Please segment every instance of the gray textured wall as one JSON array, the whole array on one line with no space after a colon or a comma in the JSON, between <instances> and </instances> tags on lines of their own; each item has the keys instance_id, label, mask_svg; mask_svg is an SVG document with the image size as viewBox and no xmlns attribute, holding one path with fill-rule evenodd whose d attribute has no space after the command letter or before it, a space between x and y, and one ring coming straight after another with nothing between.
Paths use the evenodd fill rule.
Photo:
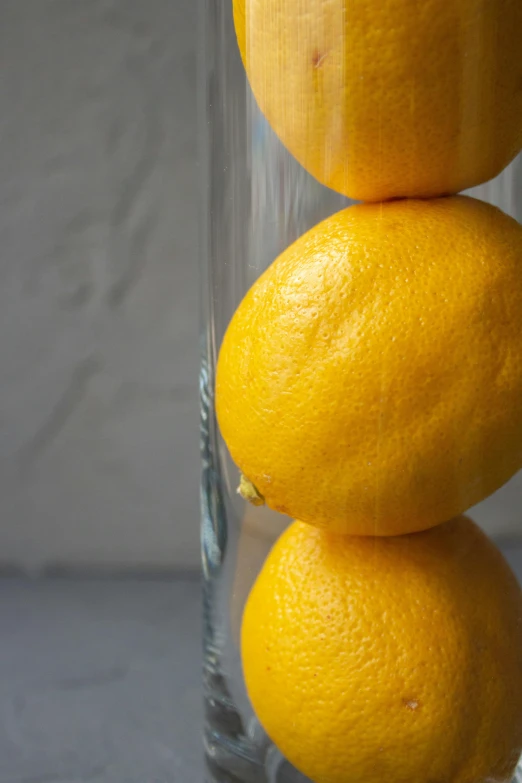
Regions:
<instances>
[{"instance_id":1,"label":"gray textured wall","mask_svg":"<svg viewBox=\"0 0 522 783\"><path fill-rule=\"evenodd\" d=\"M49 564L194 565L198 562L197 347L196 1L189 0L0 0L0 515L0 562L13 562L36 569ZM491 532L510 535L520 532L521 477L479 510L477 516ZM502 183L480 194L501 201L506 198Z\"/></svg>"},{"instance_id":2,"label":"gray textured wall","mask_svg":"<svg viewBox=\"0 0 522 783\"><path fill-rule=\"evenodd\" d=\"M90 563L194 564L197 560L198 534L197 312L195 79L196 63L196 3L164 0L1 0L0 8L0 561L15 561L31 568L55 562Z\"/></svg>"}]
</instances>

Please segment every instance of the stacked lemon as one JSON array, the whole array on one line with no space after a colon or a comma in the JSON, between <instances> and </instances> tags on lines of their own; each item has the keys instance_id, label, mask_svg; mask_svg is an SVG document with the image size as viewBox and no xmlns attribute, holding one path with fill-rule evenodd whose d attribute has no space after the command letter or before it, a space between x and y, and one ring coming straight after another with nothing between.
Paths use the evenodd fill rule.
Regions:
<instances>
[{"instance_id":1,"label":"stacked lemon","mask_svg":"<svg viewBox=\"0 0 522 783\"><path fill-rule=\"evenodd\" d=\"M259 719L284 755L316 783L498 783L510 780L522 748L522 597L520 587L497 549L462 512L497 489L522 466L522 227L494 207L453 193L496 175L522 147L522 2L512 0L235 0L234 13L240 50L254 94L272 127L301 164L323 183L365 203L348 208L313 228L280 256L246 295L226 332L218 363L216 401L221 432L242 473L242 494L297 519L277 542L251 592L243 619L242 658L248 692Z\"/></svg>"}]
</instances>

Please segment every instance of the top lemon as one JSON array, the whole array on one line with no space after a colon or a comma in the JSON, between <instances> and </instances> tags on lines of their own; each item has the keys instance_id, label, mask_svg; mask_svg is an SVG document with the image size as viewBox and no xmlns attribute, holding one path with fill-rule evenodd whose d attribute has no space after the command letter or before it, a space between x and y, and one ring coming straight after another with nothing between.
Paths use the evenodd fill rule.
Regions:
<instances>
[{"instance_id":1,"label":"top lemon","mask_svg":"<svg viewBox=\"0 0 522 783\"><path fill-rule=\"evenodd\" d=\"M221 430L236 463L271 507L290 516L348 534L393 535L428 528L453 517L495 490L522 466L522 227L497 209L474 199L457 196L423 201L396 201L352 206L317 225L286 250L256 282L236 311L224 338L217 367L216 408Z\"/></svg>"},{"instance_id":2,"label":"top lemon","mask_svg":"<svg viewBox=\"0 0 522 783\"><path fill-rule=\"evenodd\" d=\"M234 16L240 50L254 95L271 126L298 161L322 183L357 200L375 201L400 196L428 197L458 192L496 176L522 148L522 0L321 0L234 0Z\"/></svg>"}]
</instances>

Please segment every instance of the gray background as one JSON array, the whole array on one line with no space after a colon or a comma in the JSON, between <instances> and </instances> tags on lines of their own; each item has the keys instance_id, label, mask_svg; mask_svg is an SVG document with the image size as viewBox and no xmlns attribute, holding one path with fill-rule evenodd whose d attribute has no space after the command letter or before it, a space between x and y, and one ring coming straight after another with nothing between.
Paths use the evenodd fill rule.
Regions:
<instances>
[{"instance_id":1,"label":"gray background","mask_svg":"<svg viewBox=\"0 0 522 783\"><path fill-rule=\"evenodd\" d=\"M198 543L197 295L196 40L196 2L174 0L0 0L0 559L35 569L51 564L196 565Z\"/></svg>"},{"instance_id":2,"label":"gray background","mask_svg":"<svg viewBox=\"0 0 522 783\"><path fill-rule=\"evenodd\" d=\"M36 571L51 566L196 567L198 558L197 283L197 198L196 77L197 3L190 0L0 0L0 561ZM519 478L475 515L491 531L503 537L519 534L522 482ZM503 202L508 179L480 192Z\"/></svg>"}]
</instances>

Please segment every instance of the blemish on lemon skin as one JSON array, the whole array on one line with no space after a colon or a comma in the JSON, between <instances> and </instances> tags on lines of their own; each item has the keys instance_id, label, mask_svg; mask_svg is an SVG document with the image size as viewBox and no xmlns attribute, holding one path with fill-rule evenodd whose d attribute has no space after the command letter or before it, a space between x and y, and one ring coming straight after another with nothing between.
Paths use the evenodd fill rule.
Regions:
<instances>
[{"instance_id":1,"label":"blemish on lemon skin","mask_svg":"<svg viewBox=\"0 0 522 783\"><path fill-rule=\"evenodd\" d=\"M312 56L312 63L314 68L316 69L320 68L324 61L327 56L327 53L322 53L317 50L315 50Z\"/></svg>"},{"instance_id":2,"label":"blemish on lemon skin","mask_svg":"<svg viewBox=\"0 0 522 783\"><path fill-rule=\"evenodd\" d=\"M412 712L417 710L419 708L420 704L418 700L414 699L404 699L403 697L402 701L405 707Z\"/></svg>"}]
</instances>

